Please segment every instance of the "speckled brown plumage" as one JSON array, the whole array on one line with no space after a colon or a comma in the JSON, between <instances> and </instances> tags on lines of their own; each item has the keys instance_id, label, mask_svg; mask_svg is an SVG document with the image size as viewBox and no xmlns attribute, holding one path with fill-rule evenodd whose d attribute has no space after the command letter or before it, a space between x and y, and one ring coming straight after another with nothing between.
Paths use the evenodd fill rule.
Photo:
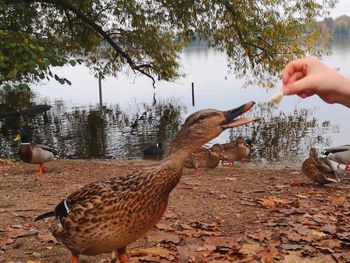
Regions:
<instances>
[{"instance_id":1,"label":"speckled brown plumage","mask_svg":"<svg viewBox=\"0 0 350 263\"><path fill-rule=\"evenodd\" d=\"M191 154L190 156L185 162L184 166L187 168L194 168L196 176L200 174L200 168L207 168L211 169L215 168L219 165L220 159L226 158L223 146L219 144L214 144L210 149L202 147L198 150Z\"/></svg>"},{"instance_id":2,"label":"speckled brown plumage","mask_svg":"<svg viewBox=\"0 0 350 263\"><path fill-rule=\"evenodd\" d=\"M249 147L245 142L244 138L242 137L238 137L235 141L230 143L224 144L223 145L226 157L227 158L223 159L228 161L229 166L233 166L234 165L234 161L241 161L249 155L250 151Z\"/></svg>"},{"instance_id":3,"label":"speckled brown plumage","mask_svg":"<svg viewBox=\"0 0 350 263\"><path fill-rule=\"evenodd\" d=\"M302 166L302 170L305 175L313 182L322 185L341 181L337 178L337 174L329 160L325 158L319 157L315 148L311 148L309 152L309 158L308 158L303 162Z\"/></svg>"},{"instance_id":4,"label":"speckled brown plumage","mask_svg":"<svg viewBox=\"0 0 350 263\"><path fill-rule=\"evenodd\" d=\"M114 177L107 181L91 183L73 193L56 206L55 211L44 214L35 219L38 220L55 215L50 228L54 236L72 252L74 263L79 254L94 255L117 250L120 255L119 259L125 263L125 250L126 246L141 237L160 220L167 206L169 195L181 178L184 162L192 152L198 149L205 143L219 135L223 130L257 120L255 118L239 119L235 118L250 109L255 104L251 102L231 111L203 110L195 113L188 117L181 129L169 146L166 156L159 165L146 168L141 168L123 177Z\"/></svg>"}]
</instances>

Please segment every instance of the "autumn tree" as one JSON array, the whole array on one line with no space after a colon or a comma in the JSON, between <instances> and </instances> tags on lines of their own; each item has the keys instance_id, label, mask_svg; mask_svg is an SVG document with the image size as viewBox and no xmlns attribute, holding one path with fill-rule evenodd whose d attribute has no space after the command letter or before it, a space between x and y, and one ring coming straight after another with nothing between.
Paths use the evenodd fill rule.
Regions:
<instances>
[{"instance_id":1,"label":"autumn tree","mask_svg":"<svg viewBox=\"0 0 350 263\"><path fill-rule=\"evenodd\" d=\"M335 4L336 0L324 1L322 5L316 0L216 0L211 1L187 0L98 0L79 1L67 0L0 0L0 85L8 87L13 84L21 86L45 79L54 78L61 83L70 83L64 76L56 76L52 70L52 66L62 66L66 64L86 63L93 72L114 76L127 69L150 78L154 82L158 77L164 80L172 80L180 76L178 60L178 55L193 35L200 36L206 39L210 45L227 54L229 68L238 76L246 79L248 83L254 82L266 85L271 84L286 62L307 52L311 54L319 55L323 52L318 42L322 34L316 25L315 17L321 17Z\"/></svg>"}]
</instances>

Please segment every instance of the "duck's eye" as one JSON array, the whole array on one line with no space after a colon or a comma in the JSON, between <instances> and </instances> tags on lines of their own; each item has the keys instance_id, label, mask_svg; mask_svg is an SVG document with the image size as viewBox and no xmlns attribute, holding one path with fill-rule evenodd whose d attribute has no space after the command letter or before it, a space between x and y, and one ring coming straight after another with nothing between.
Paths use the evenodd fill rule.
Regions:
<instances>
[{"instance_id":1,"label":"duck's eye","mask_svg":"<svg viewBox=\"0 0 350 263\"><path fill-rule=\"evenodd\" d=\"M201 120L205 119L205 115L200 115L198 118L199 121L203 121Z\"/></svg>"}]
</instances>

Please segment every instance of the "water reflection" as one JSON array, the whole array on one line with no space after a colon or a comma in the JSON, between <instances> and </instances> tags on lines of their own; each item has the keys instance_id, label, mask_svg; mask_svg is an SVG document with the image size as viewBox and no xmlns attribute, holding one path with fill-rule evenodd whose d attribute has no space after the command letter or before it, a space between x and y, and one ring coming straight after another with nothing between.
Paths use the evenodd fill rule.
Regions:
<instances>
[{"instance_id":1,"label":"water reflection","mask_svg":"<svg viewBox=\"0 0 350 263\"><path fill-rule=\"evenodd\" d=\"M323 148L331 144L331 139L330 134L339 132L339 126L333 125L329 121L321 122L313 116L317 109L296 109L290 113L286 113L274 108L269 107L265 104L259 104L249 113L253 116L260 116L262 120L258 123L254 123L248 126L236 128L230 132L230 140L233 140L240 135L251 139L253 145L255 145L251 155L253 159L262 158L269 160L283 160L288 158L288 160L299 160L305 158L308 153L308 149L312 146L318 148Z\"/></svg>"},{"instance_id":2,"label":"water reflection","mask_svg":"<svg viewBox=\"0 0 350 263\"><path fill-rule=\"evenodd\" d=\"M117 104L103 108L102 116L98 107L92 106L88 108L67 108L62 101L56 101L51 110L35 116L17 116L13 118L0 119L1 138L0 143L0 156L8 158L17 158L17 146L13 141L14 136L22 129L28 130L32 135L33 141L47 144L56 148L60 158L120 158L125 157L132 158L142 156L142 151L148 144L160 141L167 142L177 131L181 122L181 114L186 110L174 101L153 101L149 104L144 104L135 108L132 113L122 112ZM23 94L13 92L2 94L1 111L20 110L32 106L33 95L29 91L23 99ZM17 96L17 100L12 98Z\"/></svg>"},{"instance_id":3,"label":"water reflection","mask_svg":"<svg viewBox=\"0 0 350 263\"><path fill-rule=\"evenodd\" d=\"M57 149L60 158L142 158L142 152L148 145L163 142L164 147L175 135L187 114L185 107L181 105L174 99L164 101L156 100L154 95L152 102L136 105L127 112L121 110L119 105L104 106L102 116L98 107L94 106L74 108L66 106L62 101L56 101L50 110L34 116L23 115L10 118L0 119L0 156L17 159L17 146L13 141L14 136L22 129L30 130L34 141L50 145ZM265 104L259 104L250 112L250 116L258 116L262 118L261 122L252 124L232 130L229 135L231 140L241 135L251 139L256 148L252 153L252 158L264 158L269 160L296 159L304 158L308 147L312 145L321 148L331 145L330 135L339 131L339 127L327 121L321 122L314 117L315 109L297 109L290 113L286 113L269 107ZM1 102L0 106L1 112L8 111L18 111L33 106L33 94L29 92L21 93L12 92L1 94Z\"/></svg>"}]
</instances>

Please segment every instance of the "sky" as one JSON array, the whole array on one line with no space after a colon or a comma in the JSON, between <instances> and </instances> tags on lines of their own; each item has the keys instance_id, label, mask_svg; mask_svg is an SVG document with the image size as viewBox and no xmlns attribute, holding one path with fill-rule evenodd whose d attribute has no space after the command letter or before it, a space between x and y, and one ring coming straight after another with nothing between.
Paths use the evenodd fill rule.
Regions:
<instances>
[{"instance_id":1,"label":"sky","mask_svg":"<svg viewBox=\"0 0 350 263\"><path fill-rule=\"evenodd\" d=\"M339 1L335 7L331 12L331 17L335 18L340 16L342 15L346 15L350 16L350 0L339 0Z\"/></svg>"}]
</instances>

